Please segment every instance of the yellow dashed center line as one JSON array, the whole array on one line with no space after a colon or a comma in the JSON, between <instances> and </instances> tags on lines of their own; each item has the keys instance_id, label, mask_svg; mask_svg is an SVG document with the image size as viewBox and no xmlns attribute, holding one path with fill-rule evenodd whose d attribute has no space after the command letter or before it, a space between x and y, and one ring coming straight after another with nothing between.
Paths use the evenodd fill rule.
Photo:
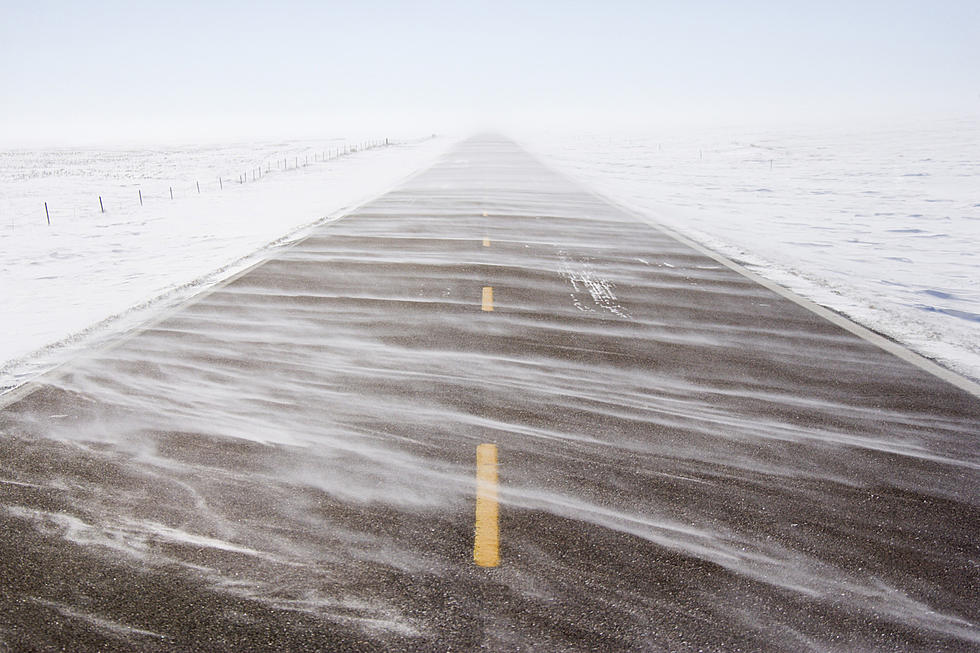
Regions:
<instances>
[{"instance_id":1,"label":"yellow dashed center line","mask_svg":"<svg viewBox=\"0 0 980 653\"><path fill-rule=\"evenodd\" d=\"M498 471L497 466L497 445L484 443L477 446L477 488L475 524L474 551L473 555L475 564L482 567L495 567L500 565L499 543Z\"/></svg>"},{"instance_id":2,"label":"yellow dashed center line","mask_svg":"<svg viewBox=\"0 0 980 653\"><path fill-rule=\"evenodd\" d=\"M474 546L473 557L475 564L481 567L496 567L500 565L497 453L496 445L484 443L477 446L477 487ZM484 286L482 290L482 311L493 312L493 286ZM483 247L490 247L490 237L483 237ZM487 212L483 212L483 216L487 218Z\"/></svg>"}]
</instances>

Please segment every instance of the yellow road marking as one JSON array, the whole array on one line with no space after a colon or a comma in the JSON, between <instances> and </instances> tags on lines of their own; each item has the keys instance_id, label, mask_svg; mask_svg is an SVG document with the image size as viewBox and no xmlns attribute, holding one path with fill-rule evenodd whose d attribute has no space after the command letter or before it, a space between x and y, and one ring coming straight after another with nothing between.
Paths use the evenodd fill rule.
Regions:
<instances>
[{"instance_id":1,"label":"yellow road marking","mask_svg":"<svg viewBox=\"0 0 980 653\"><path fill-rule=\"evenodd\" d=\"M482 310L484 311L493 312L493 287L487 286L483 287L482 294Z\"/></svg>"},{"instance_id":2,"label":"yellow road marking","mask_svg":"<svg viewBox=\"0 0 980 653\"><path fill-rule=\"evenodd\" d=\"M486 247L490 247L490 239L486 237L484 237L483 240L483 246Z\"/></svg>"},{"instance_id":3,"label":"yellow road marking","mask_svg":"<svg viewBox=\"0 0 980 653\"><path fill-rule=\"evenodd\" d=\"M473 556L475 564L482 567L495 567L500 565L499 543L498 471L497 466L497 445L484 443L477 446L477 496L476 500L474 550Z\"/></svg>"}]
</instances>

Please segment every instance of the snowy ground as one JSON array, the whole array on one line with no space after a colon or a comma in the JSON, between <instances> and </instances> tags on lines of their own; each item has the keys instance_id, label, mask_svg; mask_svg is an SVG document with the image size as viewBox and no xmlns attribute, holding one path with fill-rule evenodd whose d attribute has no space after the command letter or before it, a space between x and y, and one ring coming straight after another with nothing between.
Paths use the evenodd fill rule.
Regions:
<instances>
[{"instance_id":1,"label":"snowy ground","mask_svg":"<svg viewBox=\"0 0 980 653\"><path fill-rule=\"evenodd\" d=\"M865 129L727 130L658 133L613 137L606 134L530 135L519 140L546 162L580 180L606 196L748 265L752 270L819 303L844 314L975 380L980 376L980 121L965 119Z\"/></svg>"},{"instance_id":2,"label":"snowy ground","mask_svg":"<svg viewBox=\"0 0 980 653\"><path fill-rule=\"evenodd\" d=\"M427 166L453 143L440 137L366 150L361 141L341 140L103 150L0 151L0 313L3 317L3 336L0 340L0 391L16 385L65 358L76 346L96 347L100 339L147 318L145 308L157 311L250 264L259 249L282 238L301 234L304 227L378 195L418 169ZM50 227L43 203L48 202ZM361 151L344 154L350 146Z\"/></svg>"},{"instance_id":3,"label":"snowy ground","mask_svg":"<svg viewBox=\"0 0 980 653\"><path fill-rule=\"evenodd\" d=\"M723 130L635 135L528 135L518 140L541 158L612 199L750 266L753 270L976 380L980 375L980 203L980 120L964 120L888 128L779 131ZM5 328L0 344L0 391L20 383L70 354L74 346L96 346L101 338L147 318L142 306L157 311L250 264L264 246L380 193L436 158L454 141L436 139L336 156L340 148L360 142L339 140L105 150L0 151L0 311ZM47 224L43 203L48 202L52 225Z\"/></svg>"}]
</instances>

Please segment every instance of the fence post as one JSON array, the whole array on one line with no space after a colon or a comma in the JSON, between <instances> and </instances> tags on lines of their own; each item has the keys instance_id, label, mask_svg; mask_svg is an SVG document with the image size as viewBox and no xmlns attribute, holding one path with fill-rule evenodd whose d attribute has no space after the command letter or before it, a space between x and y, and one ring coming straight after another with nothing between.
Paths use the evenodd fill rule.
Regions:
<instances>
[{"instance_id":1,"label":"fence post","mask_svg":"<svg viewBox=\"0 0 980 653\"><path fill-rule=\"evenodd\" d=\"M141 189L138 190L139 197L139 201L141 206L143 206L143 200L142 196Z\"/></svg>"},{"instance_id":2,"label":"fence post","mask_svg":"<svg viewBox=\"0 0 980 653\"><path fill-rule=\"evenodd\" d=\"M219 190L223 190L223 183L221 178L219 176Z\"/></svg>"},{"instance_id":3,"label":"fence post","mask_svg":"<svg viewBox=\"0 0 980 653\"><path fill-rule=\"evenodd\" d=\"M47 202L44 203L45 208L47 223L50 227L51 222L50 219L50 215Z\"/></svg>"},{"instance_id":4,"label":"fence post","mask_svg":"<svg viewBox=\"0 0 980 653\"><path fill-rule=\"evenodd\" d=\"M198 180L196 183L197 189L197 191L200 195L200 185Z\"/></svg>"},{"instance_id":5,"label":"fence post","mask_svg":"<svg viewBox=\"0 0 980 653\"><path fill-rule=\"evenodd\" d=\"M173 190L172 187L169 188L171 200L175 199L174 198L173 194Z\"/></svg>"},{"instance_id":6,"label":"fence post","mask_svg":"<svg viewBox=\"0 0 980 653\"><path fill-rule=\"evenodd\" d=\"M100 207L101 213L105 214L104 208L103 201L101 196L99 196Z\"/></svg>"}]
</instances>

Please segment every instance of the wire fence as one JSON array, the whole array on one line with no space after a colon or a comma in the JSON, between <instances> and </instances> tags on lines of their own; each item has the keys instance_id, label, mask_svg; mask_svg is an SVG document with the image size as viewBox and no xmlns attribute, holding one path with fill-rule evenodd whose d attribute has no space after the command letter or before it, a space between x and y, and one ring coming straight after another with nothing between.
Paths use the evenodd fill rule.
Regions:
<instances>
[{"instance_id":1,"label":"wire fence","mask_svg":"<svg viewBox=\"0 0 980 653\"><path fill-rule=\"evenodd\" d=\"M46 225L54 228L67 221L112 214L213 193L231 192L240 187L261 182L267 178L333 162L367 151L413 143L386 139L352 142L325 142L318 147L299 143L274 151L267 145L259 152L249 151L247 147L227 150L231 164L221 164L222 149L204 150L207 154L196 155L194 150L161 150L133 151L118 153L100 153L93 151L62 151L38 153L32 162L26 153L0 153L0 179L8 178L7 191L0 190L0 227ZM119 169L131 167L127 175L119 176ZM109 161L95 160L100 154Z\"/></svg>"}]
</instances>

